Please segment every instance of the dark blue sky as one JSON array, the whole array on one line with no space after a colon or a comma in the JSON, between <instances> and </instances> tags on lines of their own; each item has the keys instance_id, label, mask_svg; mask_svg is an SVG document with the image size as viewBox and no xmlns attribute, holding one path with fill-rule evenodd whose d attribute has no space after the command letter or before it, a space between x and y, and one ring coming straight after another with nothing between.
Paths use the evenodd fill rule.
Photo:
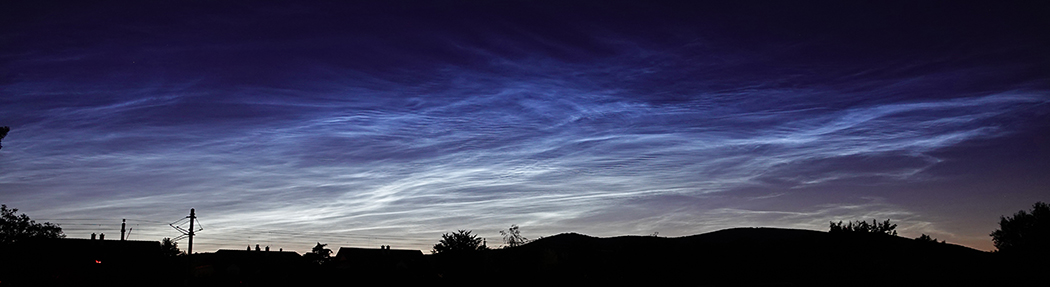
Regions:
<instances>
[{"instance_id":1,"label":"dark blue sky","mask_svg":"<svg viewBox=\"0 0 1050 287\"><path fill-rule=\"evenodd\" d=\"M0 3L0 125L13 128L0 151L0 201L39 219L61 224L70 237L87 237L93 232L117 234L121 217L133 224L132 239L152 240L179 235L167 225L195 207L205 228L196 239L196 252L258 244L306 252L317 240L336 246L390 246L428 250L444 232L468 228L498 244L498 230L517 223L528 238L573 231L598 236L658 233L679 236L743 226L768 226L825 230L830 220L892 219L903 236L928 235L988 251L998 218L1050 196L1050 61L1047 7L1030 3L998 3L981 6L850 2L695 4L642 1L544 2L408 1L379 4L278 4L256 1L39 4Z\"/></svg>"}]
</instances>

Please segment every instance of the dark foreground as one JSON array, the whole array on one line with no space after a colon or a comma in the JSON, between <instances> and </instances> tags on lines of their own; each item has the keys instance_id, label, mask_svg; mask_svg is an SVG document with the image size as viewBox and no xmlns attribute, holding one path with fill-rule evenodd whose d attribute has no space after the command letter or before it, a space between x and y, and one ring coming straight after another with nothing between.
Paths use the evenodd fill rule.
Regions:
<instances>
[{"instance_id":1,"label":"dark foreground","mask_svg":"<svg viewBox=\"0 0 1050 287\"><path fill-rule=\"evenodd\" d=\"M469 253L426 255L415 251L345 248L329 262L318 264L294 252L223 250L218 252L176 257L161 257L158 242L57 239L23 243L1 249L0 286L288 286L317 285L334 286L394 284L462 285L585 284L669 284L693 286L873 286L878 285L909 286L1005 286L1023 284L1045 284L1046 259L1041 256L989 253L951 244L923 242L901 237L864 234L833 234L815 231L765 228L738 228L680 238L627 236L610 238L598 238L575 234L563 234L537 240L520 247Z\"/></svg>"}]
</instances>

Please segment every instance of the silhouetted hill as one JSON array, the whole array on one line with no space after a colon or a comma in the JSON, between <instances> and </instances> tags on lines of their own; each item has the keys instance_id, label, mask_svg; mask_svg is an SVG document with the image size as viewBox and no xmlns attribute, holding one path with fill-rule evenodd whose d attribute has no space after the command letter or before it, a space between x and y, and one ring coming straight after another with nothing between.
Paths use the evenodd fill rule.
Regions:
<instances>
[{"instance_id":1,"label":"silhouetted hill","mask_svg":"<svg viewBox=\"0 0 1050 287\"><path fill-rule=\"evenodd\" d=\"M113 241L68 239L32 241L0 247L0 280L6 285L20 286L81 285L256 286L313 285L317 286L434 284L441 285L483 284L487 285L654 284L698 286L1010 286L1043 286L1046 263L975 250L958 245L928 242L888 235L836 233L778 228L735 228L685 237L624 236L605 238L569 233L542 238L519 247L495 250L423 255L416 251L382 249L342 248L335 260L319 266L304 259L298 253L230 250L176 257L162 257L158 242Z\"/></svg>"},{"instance_id":2,"label":"silhouetted hill","mask_svg":"<svg viewBox=\"0 0 1050 287\"><path fill-rule=\"evenodd\" d=\"M600 238L570 233L543 238L517 248L496 250L484 256L486 269L483 273L498 278L509 276L538 283L546 281L585 283L660 282L704 286L740 285L904 285L923 284L940 285L951 283L970 285L983 282L992 283L987 273L994 268L992 254L957 245L923 242L901 237L869 234L834 234L816 231L772 228L733 228L704 234L674 238L639 236Z\"/></svg>"}]
</instances>

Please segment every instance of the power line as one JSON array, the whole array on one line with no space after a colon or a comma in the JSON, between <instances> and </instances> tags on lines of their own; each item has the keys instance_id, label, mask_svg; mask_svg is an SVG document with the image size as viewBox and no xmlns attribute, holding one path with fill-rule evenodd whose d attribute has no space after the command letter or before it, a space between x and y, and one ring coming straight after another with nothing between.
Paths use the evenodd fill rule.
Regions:
<instances>
[{"instance_id":1,"label":"power line","mask_svg":"<svg viewBox=\"0 0 1050 287\"><path fill-rule=\"evenodd\" d=\"M320 231L301 231L279 230L269 230L250 228L228 228L206 238L214 238L219 237L237 239L242 239L246 237L273 239L277 238L292 239L305 239L316 240L312 238L348 239L359 240L363 239L372 240L420 241L431 241L428 239L419 239L407 237L384 235L362 234L332 233ZM79 224L70 224L62 229L72 231L92 231L99 229L95 227L111 227L115 228L117 224L97 224L81 223ZM137 227L141 230L145 230L140 232L156 231L160 227L151 228L147 226L143 229L143 226L138 224L132 224L133 227ZM176 237L180 240L188 237L188 231L183 227L185 236ZM195 232L203 230L203 228L194 227ZM183 221L183 224L188 224L188 221Z\"/></svg>"},{"instance_id":2,"label":"power line","mask_svg":"<svg viewBox=\"0 0 1050 287\"><path fill-rule=\"evenodd\" d=\"M193 239L195 232L203 230L203 228L199 226L195 229L194 224L196 221L197 223L195 211L192 207L189 215L185 218L177 220L174 222L169 224L171 227L183 233L183 235L171 240L177 241L183 238L188 237L188 254L192 254ZM185 222L188 222L189 226L187 229L180 226Z\"/></svg>"},{"instance_id":3,"label":"power line","mask_svg":"<svg viewBox=\"0 0 1050 287\"><path fill-rule=\"evenodd\" d=\"M198 239L210 245L233 245L246 242L269 242L274 243L311 242L316 241L339 242L348 244L356 242L358 245L371 244L377 241L395 242L411 245L429 245L437 240L414 237L404 237L388 235L365 234L350 232L330 232L314 230L306 230L302 231L269 229L253 227L212 227L220 231ZM140 219L126 219L131 222L131 225L145 234L157 234L162 228L162 224L166 224L183 234L175 237L174 242L189 237L191 229L195 233L204 229L195 216L191 215L169 223L154 220ZM50 221L67 221L67 223L58 223L64 230L76 232L96 231L100 229L116 228L116 224L113 219L83 218L60 218L56 219L43 219ZM188 228L183 227L192 223L193 227ZM192 242L188 244L192 249Z\"/></svg>"}]
</instances>

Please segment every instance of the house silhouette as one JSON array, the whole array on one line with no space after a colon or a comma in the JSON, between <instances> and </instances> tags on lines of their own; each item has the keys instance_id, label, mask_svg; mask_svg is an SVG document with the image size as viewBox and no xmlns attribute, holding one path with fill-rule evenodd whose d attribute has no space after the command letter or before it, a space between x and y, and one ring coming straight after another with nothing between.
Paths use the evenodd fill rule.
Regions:
<instances>
[{"instance_id":1,"label":"house silhouette","mask_svg":"<svg viewBox=\"0 0 1050 287\"><path fill-rule=\"evenodd\" d=\"M291 251L258 251L221 249L213 253L202 253L189 256L192 277L189 282L198 285L220 284L219 285L233 284L237 285L244 284L250 285L262 283L266 285L295 282L304 272L307 267L307 262L298 253Z\"/></svg>"},{"instance_id":2,"label":"house silhouette","mask_svg":"<svg viewBox=\"0 0 1050 287\"><path fill-rule=\"evenodd\" d=\"M385 282L394 281L400 282L423 279L428 276L430 268L428 262L420 250L390 249L387 245L378 249L347 247L340 248L332 264L338 273L359 278L386 278Z\"/></svg>"},{"instance_id":3,"label":"house silhouette","mask_svg":"<svg viewBox=\"0 0 1050 287\"><path fill-rule=\"evenodd\" d=\"M148 283L163 277L165 270L159 267L166 263L166 258L162 255L160 242L150 241L73 239L65 238L50 238L46 239L32 239L16 242L0 251L0 270L2 283L13 285L48 286L75 285L88 282L119 286L125 285L129 282Z\"/></svg>"}]
</instances>

